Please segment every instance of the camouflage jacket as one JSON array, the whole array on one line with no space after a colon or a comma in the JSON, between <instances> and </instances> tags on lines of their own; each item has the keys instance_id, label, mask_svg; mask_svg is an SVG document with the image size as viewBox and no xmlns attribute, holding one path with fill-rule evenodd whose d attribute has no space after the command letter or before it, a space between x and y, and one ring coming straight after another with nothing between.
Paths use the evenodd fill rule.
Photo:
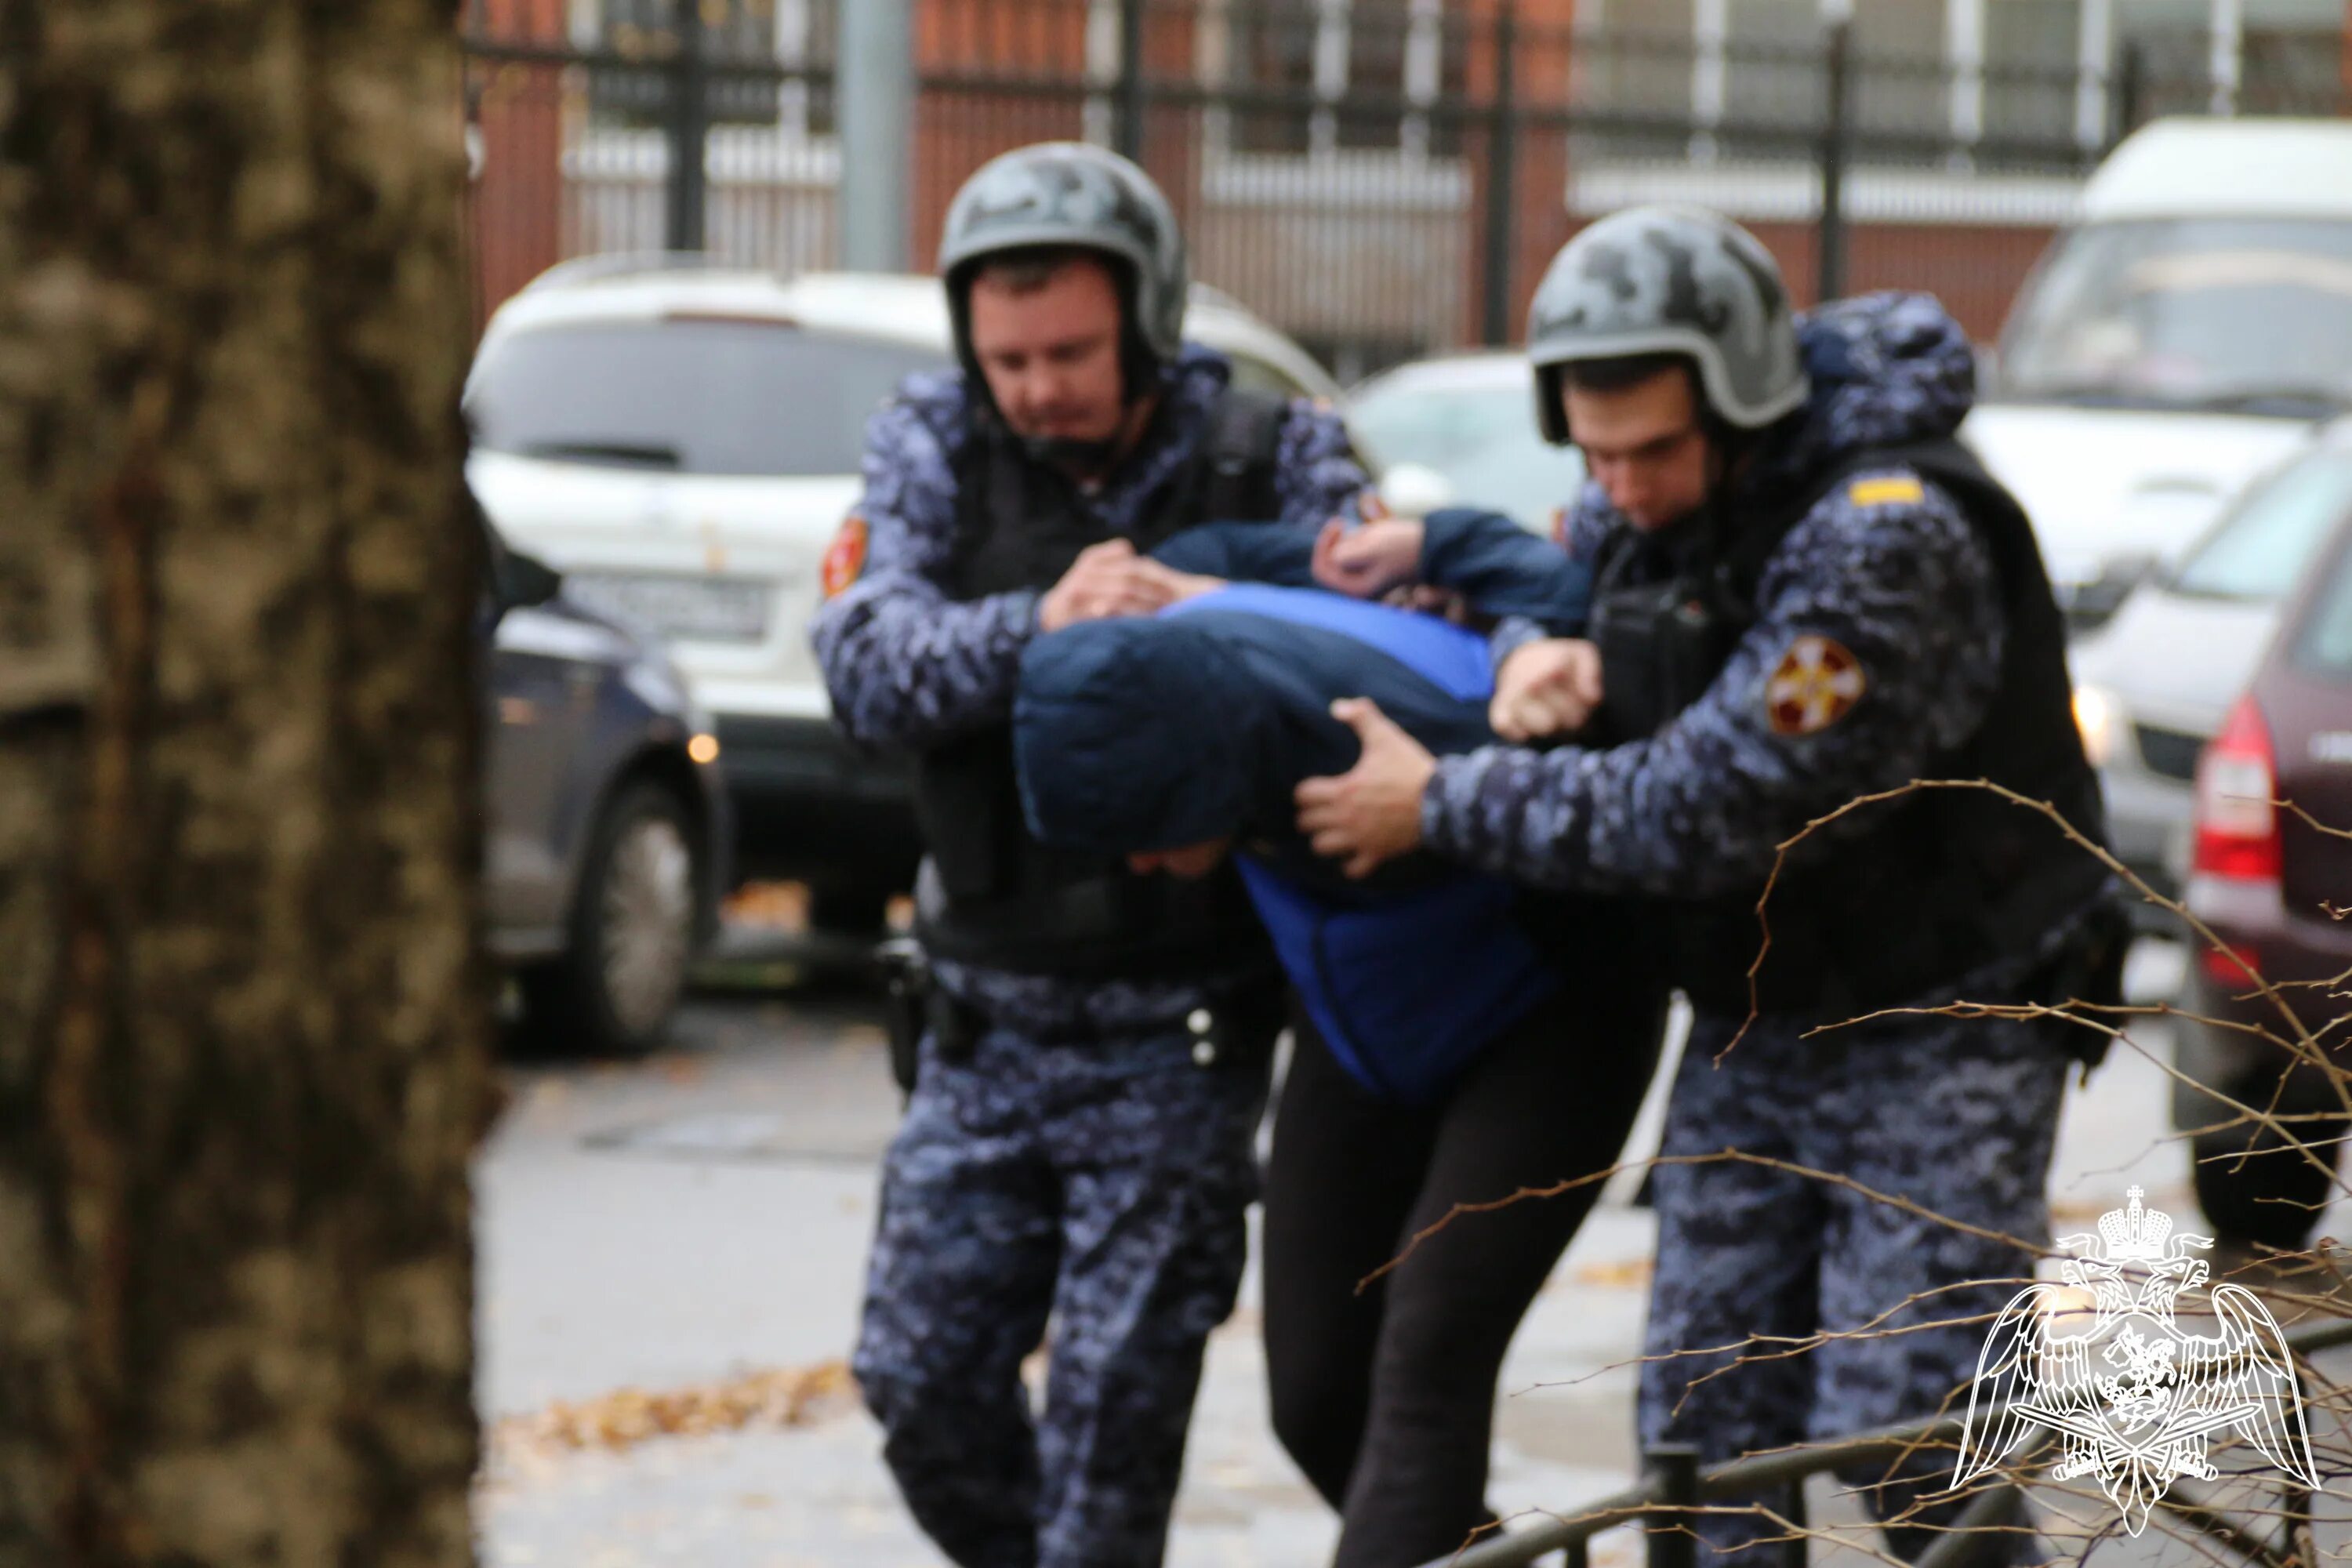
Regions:
<instances>
[{"instance_id":1,"label":"camouflage jacket","mask_svg":"<svg viewBox=\"0 0 2352 1568\"><path fill-rule=\"evenodd\" d=\"M912 752L1008 718L1023 648L1036 631L1040 591L1020 591L957 602L940 580L958 546L957 458L972 431L971 394L960 374L913 376L869 424L862 468L865 489L856 510L866 528L863 562L832 588L812 630L837 726L866 747ZM1218 985L1214 975L1197 984L1089 984L941 964L940 983L1007 1026L1061 1029L1082 1024L1103 1030L1152 1029L1180 1018ZM1207 435L1211 414L1231 378L1228 362L1210 350L1192 346L1169 371L1154 433L1088 500L1108 531L1129 535L1153 496L1183 472ZM1298 403L1280 429L1276 486L1282 521L1303 526L1354 512L1367 480L1337 414Z\"/></svg>"},{"instance_id":2,"label":"camouflage jacket","mask_svg":"<svg viewBox=\"0 0 2352 1568\"><path fill-rule=\"evenodd\" d=\"M1766 562L1757 590L1757 617L1706 693L1652 739L1601 751L1570 746L1543 752L1498 747L1442 760L1423 801L1423 837L1438 852L1541 886L1696 899L1748 886L1770 870L1778 843L1860 794L1899 786L1975 730L1996 690L2006 626L1990 552L1951 499L1904 469L1865 468L1814 504ZM1888 294L1837 302L1801 321L1801 341L1813 391L1808 406L1772 436L1722 503L1734 509L1793 495L1843 455L1949 435L1973 402L1974 357L1963 332L1932 297ZM1589 558L1610 531L1633 527L1594 485L1575 503L1565 534L1570 554ZM1786 695L1825 647L1840 649L1854 668L1831 700L1791 712Z\"/></svg>"}]
</instances>

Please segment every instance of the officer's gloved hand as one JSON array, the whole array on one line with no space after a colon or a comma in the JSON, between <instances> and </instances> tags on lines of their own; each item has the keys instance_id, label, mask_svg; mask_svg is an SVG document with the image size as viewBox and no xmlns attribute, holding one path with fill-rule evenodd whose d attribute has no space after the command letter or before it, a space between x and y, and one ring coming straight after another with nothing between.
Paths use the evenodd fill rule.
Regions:
<instances>
[{"instance_id":1,"label":"officer's gloved hand","mask_svg":"<svg viewBox=\"0 0 2352 1568\"><path fill-rule=\"evenodd\" d=\"M1517 744L1570 732L1582 727L1598 709L1603 697L1601 663L1598 647L1588 640L1567 638L1547 638L1527 643L1512 652L1497 671L1489 716L1491 727L1505 740Z\"/></svg>"}]
</instances>

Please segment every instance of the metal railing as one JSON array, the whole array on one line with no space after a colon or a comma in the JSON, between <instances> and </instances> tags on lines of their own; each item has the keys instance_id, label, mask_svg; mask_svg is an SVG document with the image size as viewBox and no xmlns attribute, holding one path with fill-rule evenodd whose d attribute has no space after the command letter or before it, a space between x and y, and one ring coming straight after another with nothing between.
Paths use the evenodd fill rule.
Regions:
<instances>
[{"instance_id":1,"label":"metal railing","mask_svg":"<svg viewBox=\"0 0 2352 1568\"><path fill-rule=\"evenodd\" d=\"M1544 21L1522 0L1474 8L1335 6L1312 0L912 0L920 47L915 111L910 265L922 265L950 193L985 157L1031 139L1091 137L1133 153L1166 185L1185 220L1199 275L1227 289L1349 376L1412 354L1514 338L1539 268L1581 221L1631 201L1707 201L1758 228L1802 294L1908 286L1941 293L1973 334L1989 337L2079 180L2116 138L2150 113L2203 102L2210 87L2177 77L2180 54L2126 40L2097 65L1889 58L1842 24L1817 34L1719 40ZM838 264L842 163L832 37L769 36L780 9L730 0L603 0L601 29L529 31L520 8L468 0L465 38L472 135L480 156L473 217L484 310L559 259L606 249L712 249L736 262L794 270ZM2249 57L2236 100L2246 107L2341 113L2345 95Z\"/></svg>"},{"instance_id":2,"label":"metal railing","mask_svg":"<svg viewBox=\"0 0 2352 1568\"><path fill-rule=\"evenodd\" d=\"M1865 1461L1893 1458L1958 1439L1968 1424L1964 1416L1947 1416L1885 1427L1819 1444L1744 1458L1702 1470L1689 1447L1658 1447L1645 1452L1642 1479L1631 1488L1540 1525L1503 1533L1428 1563L1425 1568L1523 1568L1553 1552L1565 1552L1570 1568L1585 1568L1591 1538L1612 1528L1635 1523L1646 1530L1646 1568L1696 1568L1696 1510ZM2158 1506L2211 1542L2258 1568L2310 1568L2297 1540L2311 1522L2311 1498L2298 1487L2288 1488L2277 1532L2267 1538L2252 1525L2195 1497L2167 1495ZM1991 1527L2013 1508L2024 1488L2017 1478L2044 1452L2051 1439L2043 1434L2028 1439L2008 1459L2008 1478L1975 1494L1915 1568L1970 1568L1981 1556L1999 1550L2007 1537ZM2352 1320L2313 1326L2286 1334L2287 1346L2298 1360L2352 1344ZM1792 1555L1801 1563L1802 1536L1797 1536ZM1987 1422L2006 1409L2004 1405L1982 1413Z\"/></svg>"}]
</instances>

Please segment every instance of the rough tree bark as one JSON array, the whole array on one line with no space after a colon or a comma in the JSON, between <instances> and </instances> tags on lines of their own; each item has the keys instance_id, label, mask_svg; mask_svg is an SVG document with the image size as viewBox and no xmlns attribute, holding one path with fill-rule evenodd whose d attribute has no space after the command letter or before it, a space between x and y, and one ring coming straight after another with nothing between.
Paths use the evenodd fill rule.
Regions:
<instances>
[{"instance_id":1,"label":"rough tree bark","mask_svg":"<svg viewBox=\"0 0 2352 1568\"><path fill-rule=\"evenodd\" d=\"M467 353L454 5L436 0L0 0L0 1564L449 1565L471 1561L466 1493L475 1466L467 1160L486 1106L488 992L475 938L477 724L471 632L481 563L460 510L456 396Z\"/></svg>"}]
</instances>

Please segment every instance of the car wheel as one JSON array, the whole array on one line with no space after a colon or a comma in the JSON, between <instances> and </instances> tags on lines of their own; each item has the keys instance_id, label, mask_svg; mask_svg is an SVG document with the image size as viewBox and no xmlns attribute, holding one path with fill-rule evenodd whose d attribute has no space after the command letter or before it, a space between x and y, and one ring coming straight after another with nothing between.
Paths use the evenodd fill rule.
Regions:
<instances>
[{"instance_id":1,"label":"car wheel","mask_svg":"<svg viewBox=\"0 0 2352 1568\"><path fill-rule=\"evenodd\" d=\"M641 783L625 786L609 804L590 841L570 921L567 948L561 959L520 976L527 1037L542 1050L610 1057L643 1056L660 1045L682 994L694 950L698 891L708 876L686 811L672 793L656 784Z\"/></svg>"},{"instance_id":2,"label":"car wheel","mask_svg":"<svg viewBox=\"0 0 2352 1568\"><path fill-rule=\"evenodd\" d=\"M810 891L808 921L811 930L826 933L862 937L877 937L885 932L889 893L877 888L849 886L815 886Z\"/></svg>"},{"instance_id":3,"label":"car wheel","mask_svg":"<svg viewBox=\"0 0 2352 1568\"><path fill-rule=\"evenodd\" d=\"M2301 1149L2288 1146L2271 1130L2234 1127L2198 1134L2191 1140L2195 1192L2201 1210L2221 1242L2293 1251L2303 1247L2334 1187L2331 1173L2315 1166ZM2328 1163L2342 1128L2297 1123L2323 1162Z\"/></svg>"}]
</instances>

